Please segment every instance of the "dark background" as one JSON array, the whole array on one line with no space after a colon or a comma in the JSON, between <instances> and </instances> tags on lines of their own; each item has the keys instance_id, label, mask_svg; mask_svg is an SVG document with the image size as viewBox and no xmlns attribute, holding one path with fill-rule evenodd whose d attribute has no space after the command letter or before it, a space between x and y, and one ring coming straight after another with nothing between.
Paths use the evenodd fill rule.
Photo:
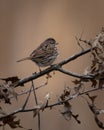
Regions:
<instances>
[{"instance_id":1,"label":"dark background","mask_svg":"<svg viewBox=\"0 0 104 130\"><path fill-rule=\"evenodd\" d=\"M60 55L56 61L56 63L76 53L80 50L75 39L75 35L76 36L80 37L83 30L84 30L83 39L89 39L94 37L101 29L104 24L104 0L77 0L79 1L73 0L0 0L0 77L6 77L10 76L17 75L22 78L31 75L33 72L38 71L38 67L34 63L30 61L20 62L22 63L16 63L17 60L29 55L38 45L48 37L52 37L56 39L60 43L58 46ZM69 130L67 129L74 130L93 130L91 129L97 130L99 129L96 125L94 121L93 116L89 109L88 109L87 105L81 97L76 100L72 101L74 113L79 113L80 115L79 119L82 121L81 125L77 124L74 119L68 122L65 120L59 112L61 109L61 107L56 108L56 107L51 110L44 111L41 115L41 126L42 130L64 130L62 129ZM50 92L52 96L52 101L57 100L57 98L63 90L65 85L72 87L75 86L71 82L73 78L57 72L50 80L47 86L38 91L38 95L39 101L43 100L46 93ZM82 57L71 63L66 65L65 67L70 70L79 73L83 73L84 68L86 68L89 63L89 58L87 54L86 56ZM27 128L37 129L37 120L32 118L32 113L20 113L19 116L22 120L21 124ZM19 108L23 103L25 97L21 97L14 105L14 107L4 106L5 110L10 112L16 108ZM35 81L35 85L38 86L44 83L45 77ZM29 106L33 107L33 96L31 98ZM99 97L100 105L102 100ZM7 127L8 130L10 129Z\"/></svg>"}]
</instances>

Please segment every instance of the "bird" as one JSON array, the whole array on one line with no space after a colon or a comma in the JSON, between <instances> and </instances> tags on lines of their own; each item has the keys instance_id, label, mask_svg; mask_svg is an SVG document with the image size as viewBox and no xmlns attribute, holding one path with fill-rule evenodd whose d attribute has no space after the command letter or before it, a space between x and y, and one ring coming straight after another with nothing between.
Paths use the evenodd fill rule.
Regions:
<instances>
[{"instance_id":1,"label":"bird","mask_svg":"<svg viewBox=\"0 0 104 130\"><path fill-rule=\"evenodd\" d=\"M59 55L58 50L56 45L58 44L54 38L48 38L43 42L41 43L39 47L38 47L27 57L21 59L16 62L26 61L24 60L30 60L36 63L36 64L40 69L40 67L44 67L51 66L56 59L58 55Z\"/></svg>"}]
</instances>

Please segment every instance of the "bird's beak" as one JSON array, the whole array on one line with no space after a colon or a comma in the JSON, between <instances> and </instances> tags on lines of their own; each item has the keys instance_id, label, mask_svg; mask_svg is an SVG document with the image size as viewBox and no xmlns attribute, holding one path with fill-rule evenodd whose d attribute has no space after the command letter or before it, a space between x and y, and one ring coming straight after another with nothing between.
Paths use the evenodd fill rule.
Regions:
<instances>
[{"instance_id":1,"label":"bird's beak","mask_svg":"<svg viewBox=\"0 0 104 130\"><path fill-rule=\"evenodd\" d=\"M57 45L60 44L56 42L55 44Z\"/></svg>"}]
</instances>

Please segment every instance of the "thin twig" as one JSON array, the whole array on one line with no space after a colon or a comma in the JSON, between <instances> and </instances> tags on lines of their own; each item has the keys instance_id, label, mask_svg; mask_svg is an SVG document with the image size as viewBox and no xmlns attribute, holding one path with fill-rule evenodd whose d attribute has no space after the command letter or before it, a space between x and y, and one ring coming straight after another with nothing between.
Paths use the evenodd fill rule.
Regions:
<instances>
[{"instance_id":1,"label":"thin twig","mask_svg":"<svg viewBox=\"0 0 104 130\"><path fill-rule=\"evenodd\" d=\"M79 39L76 37L75 36L78 46L82 49L80 50L84 50L84 49L80 44Z\"/></svg>"},{"instance_id":2,"label":"thin twig","mask_svg":"<svg viewBox=\"0 0 104 130\"><path fill-rule=\"evenodd\" d=\"M38 104L38 102L36 93L34 83L32 79L32 87L34 91L33 91L36 104L37 106Z\"/></svg>"},{"instance_id":3,"label":"thin twig","mask_svg":"<svg viewBox=\"0 0 104 130\"><path fill-rule=\"evenodd\" d=\"M35 91L41 88L42 87L46 86L48 84L48 80L47 78L46 82L37 87L31 89L31 91L34 91L35 89ZM30 89L26 90L22 90L22 91L17 93L17 96L21 96L25 94L28 94L30 91ZM15 97L11 95L9 98L13 98Z\"/></svg>"},{"instance_id":4,"label":"thin twig","mask_svg":"<svg viewBox=\"0 0 104 130\"><path fill-rule=\"evenodd\" d=\"M32 79L32 86L34 91L33 91L36 104L37 105L38 105L38 101L36 93L34 83ZM40 125L40 112L38 112L38 130L41 130Z\"/></svg>"},{"instance_id":5,"label":"thin twig","mask_svg":"<svg viewBox=\"0 0 104 130\"><path fill-rule=\"evenodd\" d=\"M26 106L30 96L32 87L31 87L29 91L28 95L24 104L22 108L24 110Z\"/></svg>"}]
</instances>

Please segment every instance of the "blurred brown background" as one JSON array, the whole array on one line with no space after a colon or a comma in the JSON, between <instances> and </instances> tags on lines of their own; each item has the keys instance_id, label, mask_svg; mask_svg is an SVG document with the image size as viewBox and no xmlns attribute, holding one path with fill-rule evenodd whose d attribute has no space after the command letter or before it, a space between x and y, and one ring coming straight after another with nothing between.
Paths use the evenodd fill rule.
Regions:
<instances>
[{"instance_id":1,"label":"blurred brown background","mask_svg":"<svg viewBox=\"0 0 104 130\"><path fill-rule=\"evenodd\" d=\"M77 0L79 1L73 0L0 0L0 77L5 77L10 76L17 75L22 78L26 77L32 74L33 72L38 71L38 67L34 63L30 61L20 62L22 63L16 63L17 60L29 55L38 45L48 37L52 37L56 39L60 43L58 46L60 55L56 61L56 63L76 53L80 50L76 43L75 36L80 37L83 30L84 30L83 39L89 39L95 36L99 32L101 28L104 24L104 0ZM86 104L83 99L79 98L80 99L72 101L74 113L79 113L80 115L79 119L82 121L81 125L77 124L74 119L68 122L59 114L60 107L56 108L56 107L51 110L44 111L41 115L41 126L42 130L64 130L62 129L69 130L67 129L74 130L93 130L91 129L97 130L99 129L96 125L94 121L92 113L89 110ZM65 84L69 86L74 85L70 82L74 79L71 77L66 76L58 72L56 72L52 79L51 78L47 86L38 91L38 97L40 102L44 97L47 92L52 92L52 99L56 100L58 95L61 93L64 88ZM81 73L85 67L87 67L89 59L85 56L71 63L66 65L66 68L75 72ZM32 113L18 114L22 121L21 124L27 128L33 128L33 130L37 129L37 120L32 118ZM35 81L35 85L38 86L45 82L45 76L40 79ZM20 99L16 105L17 109L23 102L23 98ZM33 106L33 97L30 102L30 106ZM3 107L8 111L7 105ZM8 130L10 129L7 127Z\"/></svg>"}]
</instances>

